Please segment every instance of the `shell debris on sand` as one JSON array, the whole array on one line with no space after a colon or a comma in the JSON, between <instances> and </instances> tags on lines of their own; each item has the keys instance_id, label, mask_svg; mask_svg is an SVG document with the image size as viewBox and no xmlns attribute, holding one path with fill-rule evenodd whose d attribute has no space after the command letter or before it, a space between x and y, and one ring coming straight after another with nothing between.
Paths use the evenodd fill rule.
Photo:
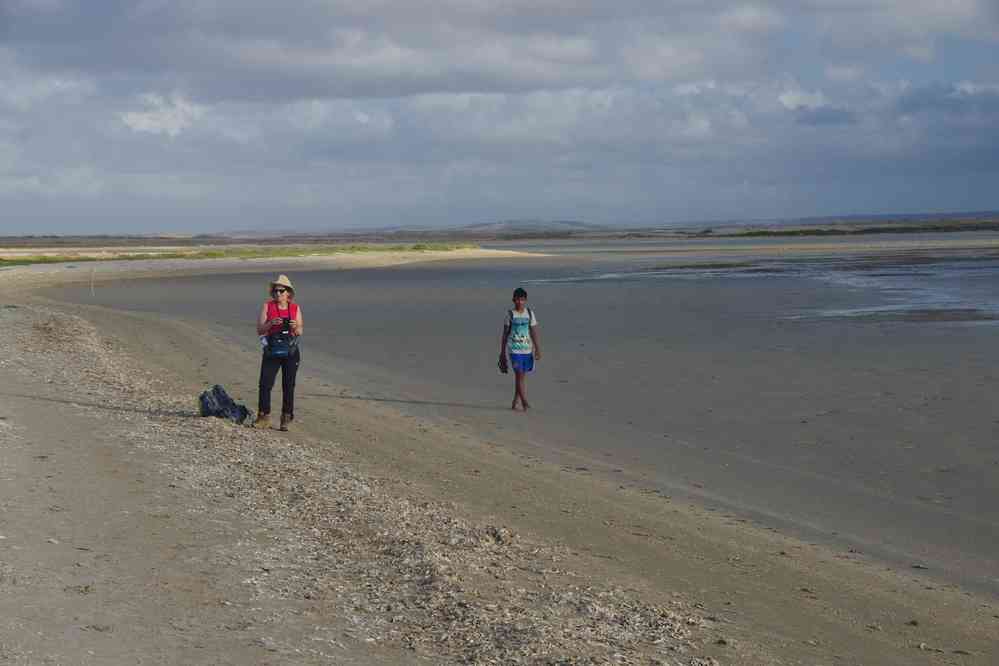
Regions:
<instances>
[{"instance_id":1,"label":"shell debris on sand","mask_svg":"<svg viewBox=\"0 0 999 666\"><path fill-rule=\"evenodd\" d=\"M520 536L505 527L467 521L443 504L425 502L406 495L404 485L390 479L367 478L339 460L340 444L299 436L292 440L215 419L197 418L190 390L179 377L154 376L84 319L51 308L19 308L16 317L0 312L0 331L14 343L11 358L20 358L15 371L32 374L58 386L59 400L81 409L101 410L102 417L120 423L134 449L148 451L161 461L162 484L184 487L187 512L208 514L217 504L230 504L241 515L279 535L263 552L243 553L236 548L231 557L251 557L264 564L244 582L259 600L267 600L271 621L315 624L316 640L331 643L343 637L322 632L322 617L348 619L361 643L412 651L425 658L456 663L653 663L694 666L719 663L700 653L709 640L699 608L674 596L658 605L646 603L627 591L597 584L565 564L567 554L563 548ZM280 640L265 635L258 640L269 652L285 650ZM301 601L309 601L307 619Z\"/></svg>"}]
</instances>

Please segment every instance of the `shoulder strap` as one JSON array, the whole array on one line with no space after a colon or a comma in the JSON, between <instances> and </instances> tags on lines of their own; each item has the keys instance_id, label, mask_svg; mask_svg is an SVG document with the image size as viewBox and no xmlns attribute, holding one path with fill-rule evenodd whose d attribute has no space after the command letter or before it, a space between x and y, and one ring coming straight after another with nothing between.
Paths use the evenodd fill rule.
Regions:
<instances>
[{"instance_id":1,"label":"shoulder strap","mask_svg":"<svg viewBox=\"0 0 999 666\"><path fill-rule=\"evenodd\" d=\"M532 321L534 317L531 308L525 307L527 313L529 318L529 322ZM508 309L508 315L511 325L513 319L514 313L514 309Z\"/></svg>"}]
</instances>

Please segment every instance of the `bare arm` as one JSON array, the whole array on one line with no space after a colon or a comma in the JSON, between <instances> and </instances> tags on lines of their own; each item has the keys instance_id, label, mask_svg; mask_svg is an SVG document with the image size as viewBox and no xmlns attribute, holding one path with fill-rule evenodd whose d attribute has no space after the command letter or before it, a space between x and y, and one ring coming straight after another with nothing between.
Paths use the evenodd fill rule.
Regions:
<instances>
[{"instance_id":1,"label":"bare arm","mask_svg":"<svg viewBox=\"0 0 999 666\"><path fill-rule=\"evenodd\" d=\"M504 357L506 352L508 339L510 332L510 326L507 322L504 326L501 338L500 357Z\"/></svg>"},{"instance_id":2,"label":"bare arm","mask_svg":"<svg viewBox=\"0 0 999 666\"><path fill-rule=\"evenodd\" d=\"M270 324L267 319L267 303L264 303L259 314L256 329L258 335L263 335L268 333Z\"/></svg>"},{"instance_id":3,"label":"bare arm","mask_svg":"<svg viewBox=\"0 0 999 666\"><path fill-rule=\"evenodd\" d=\"M540 337L537 324L529 327L529 331L533 344L534 356L536 360L541 358Z\"/></svg>"},{"instance_id":4,"label":"bare arm","mask_svg":"<svg viewBox=\"0 0 999 666\"><path fill-rule=\"evenodd\" d=\"M301 336L304 330L302 311L302 308L298 306L297 311L297 317L290 322L292 335Z\"/></svg>"}]
</instances>

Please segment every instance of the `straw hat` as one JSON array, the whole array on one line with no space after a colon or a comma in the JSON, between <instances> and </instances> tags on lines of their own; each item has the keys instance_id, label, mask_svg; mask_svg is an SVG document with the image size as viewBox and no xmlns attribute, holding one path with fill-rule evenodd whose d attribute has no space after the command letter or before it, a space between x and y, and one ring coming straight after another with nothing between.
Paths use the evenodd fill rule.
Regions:
<instances>
[{"instance_id":1,"label":"straw hat","mask_svg":"<svg viewBox=\"0 0 999 666\"><path fill-rule=\"evenodd\" d=\"M295 290L289 278L285 274L280 274L277 279L271 282L269 288L269 292L273 292L274 288L278 286L282 286L286 288L291 292L289 296L293 297Z\"/></svg>"}]
</instances>

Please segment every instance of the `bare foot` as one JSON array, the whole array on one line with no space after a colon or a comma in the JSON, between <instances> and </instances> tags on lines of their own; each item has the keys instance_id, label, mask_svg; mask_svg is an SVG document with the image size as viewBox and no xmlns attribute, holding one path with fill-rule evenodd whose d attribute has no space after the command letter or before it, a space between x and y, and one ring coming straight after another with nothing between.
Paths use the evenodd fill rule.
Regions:
<instances>
[{"instance_id":1,"label":"bare foot","mask_svg":"<svg viewBox=\"0 0 999 666\"><path fill-rule=\"evenodd\" d=\"M511 409L515 411L517 411L517 399L514 399L513 403L512 401Z\"/></svg>"}]
</instances>

